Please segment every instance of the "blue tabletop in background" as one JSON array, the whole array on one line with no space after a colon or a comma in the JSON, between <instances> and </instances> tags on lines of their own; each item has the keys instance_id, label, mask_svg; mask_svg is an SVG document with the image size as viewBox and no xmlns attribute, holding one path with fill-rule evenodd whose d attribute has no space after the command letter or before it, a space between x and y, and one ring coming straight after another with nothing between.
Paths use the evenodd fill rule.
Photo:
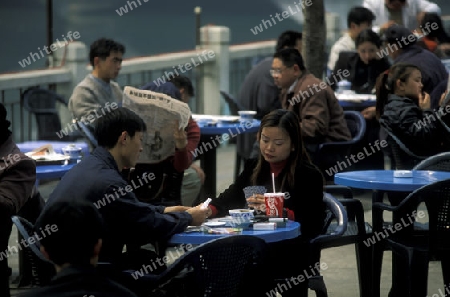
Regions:
<instances>
[{"instance_id":1,"label":"blue tabletop in background","mask_svg":"<svg viewBox=\"0 0 450 297\"><path fill-rule=\"evenodd\" d=\"M67 172L76 164L68 164L66 165L42 165L36 166L36 173L37 179L56 179L60 178Z\"/></svg>"},{"instance_id":2,"label":"blue tabletop in background","mask_svg":"<svg viewBox=\"0 0 450 297\"><path fill-rule=\"evenodd\" d=\"M246 230L242 231L241 235L250 235L258 237L264 240L268 243L271 242L275 242L294 238L300 236L300 223L292 221L288 221L285 228L278 228L274 230L259 230L255 231L251 230ZM202 232L191 232L189 233L181 233L173 235L169 241L169 244L202 244L212 240L226 236L230 236L226 234L206 234ZM237 235L235 234L229 234L232 235Z\"/></svg>"},{"instance_id":3,"label":"blue tabletop in background","mask_svg":"<svg viewBox=\"0 0 450 297\"><path fill-rule=\"evenodd\" d=\"M215 126L208 126L208 121L202 120L196 120L200 128L202 135L219 135L227 133L230 135L230 138L234 137L239 134L244 133L256 132L259 130L260 122L259 120L254 119L246 123L242 122L233 123L229 122L223 123L219 121Z\"/></svg>"},{"instance_id":4,"label":"blue tabletop in background","mask_svg":"<svg viewBox=\"0 0 450 297\"><path fill-rule=\"evenodd\" d=\"M81 147L83 156L86 156L90 154L89 150L89 146L87 143L83 142L76 142L56 141L52 141L40 140L38 141L29 141L21 143L17 143L17 145L22 152L25 153L29 152L44 145L50 144L54 147L53 148L56 153L63 154L62 149L62 148L67 146L70 144L74 144L78 147Z\"/></svg>"},{"instance_id":5,"label":"blue tabletop in background","mask_svg":"<svg viewBox=\"0 0 450 297\"><path fill-rule=\"evenodd\" d=\"M393 176L394 170L367 170L365 171L358 171L344 172L335 174L334 180L335 184L347 186L355 188L376 190L395 191L400 191L411 192L421 187L441 180L450 179L450 172L430 171L413 171L413 177L409 178L398 178Z\"/></svg>"}]
</instances>

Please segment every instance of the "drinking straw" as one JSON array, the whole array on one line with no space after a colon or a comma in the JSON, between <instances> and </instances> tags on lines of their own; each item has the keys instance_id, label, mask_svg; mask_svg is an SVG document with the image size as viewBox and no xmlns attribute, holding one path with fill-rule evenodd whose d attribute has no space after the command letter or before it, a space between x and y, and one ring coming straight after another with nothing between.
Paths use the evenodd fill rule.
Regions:
<instances>
[{"instance_id":1,"label":"drinking straw","mask_svg":"<svg viewBox=\"0 0 450 297\"><path fill-rule=\"evenodd\" d=\"M276 193L275 188L274 173L272 173L272 179L273 189L273 193Z\"/></svg>"}]
</instances>

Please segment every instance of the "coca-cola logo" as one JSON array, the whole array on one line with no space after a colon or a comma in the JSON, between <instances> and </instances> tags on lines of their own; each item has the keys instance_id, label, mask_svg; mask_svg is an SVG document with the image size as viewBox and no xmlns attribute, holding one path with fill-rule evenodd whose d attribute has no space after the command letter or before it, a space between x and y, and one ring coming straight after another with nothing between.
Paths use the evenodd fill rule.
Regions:
<instances>
[{"instance_id":1,"label":"coca-cola logo","mask_svg":"<svg viewBox=\"0 0 450 297\"><path fill-rule=\"evenodd\" d=\"M276 202L277 198L269 197L267 200L267 205L269 209L269 215L272 216L278 216L278 210L276 204Z\"/></svg>"}]
</instances>

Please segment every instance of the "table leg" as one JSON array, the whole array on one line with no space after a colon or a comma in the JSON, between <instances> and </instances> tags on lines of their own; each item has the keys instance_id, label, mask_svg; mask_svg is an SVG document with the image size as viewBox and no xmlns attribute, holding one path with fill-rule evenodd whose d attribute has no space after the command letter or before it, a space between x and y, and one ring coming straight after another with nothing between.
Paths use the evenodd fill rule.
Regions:
<instances>
[{"instance_id":1,"label":"table leg","mask_svg":"<svg viewBox=\"0 0 450 297\"><path fill-rule=\"evenodd\" d=\"M207 197L216 198L216 149L214 148L204 152L204 153L200 158L201 168L204 170L205 174L204 190Z\"/></svg>"},{"instance_id":2,"label":"table leg","mask_svg":"<svg viewBox=\"0 0 450 297\"><path fill-rule=\"evenodd\" d=\"M381 272L382 268L383 256L385 248L384 238L383 231L383 223L382 210L372 208L372 224L373 228L372 232L376 239L380 238L372 247L372 297L379 297L380 295ZM372 204L378 202L383 202L384 191L373 191L372 196ZM375 235L379 232L379 236Z\"/></svg>"}]
</instances>

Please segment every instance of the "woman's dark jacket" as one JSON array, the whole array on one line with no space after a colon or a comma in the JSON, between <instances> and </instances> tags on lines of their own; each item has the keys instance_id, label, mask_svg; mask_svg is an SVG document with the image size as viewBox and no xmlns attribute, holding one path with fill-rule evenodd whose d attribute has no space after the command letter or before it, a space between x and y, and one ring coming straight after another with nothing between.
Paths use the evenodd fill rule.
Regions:
<instances>
[{"instance_id":1,"label":"woman's dark jacket","mask_svg":"<svg viewBox=\"0 0 450 297\"><path fill-rule=\"evenodd\" d=\"M340 53L338 60L336 63L333 73L328 77L328 81L332 83L331 86L335 91L337 88L337 82L341 80L340 76L337 75L339 69L341 74L344 70L348 70L350 74L347 78L342 75L342 78L347 80L352 83L351 89L360 94L371 94L375 86L376 80L379 75L390 68L390 64L386 56L379 60L372 60L366 65L360 58L358 52L345 51Z\"/></svg>"},{"instance_id":2,"label":"woman's dark jacket","mask_svg":"<svg viewBox=\"0 0 450 297\"><path fill-rule=\"evenodd\" d=\"M379 122L385 129L393 134L409 149L418 156L430 156L450 149L449 145L450 134L439 121L438 116L446 123L450 123L450 105L447 112L445 108L436 110L422 110L412 99L405 97L400 97L394 94L390 94Z\"/></svg>"},{"instance_id":3,"label":"woman's dark jacket","mask_svg":"<svg viewBox=\"0 0 450 297\"><path fill-rule=\"evenodd\" d=\"M276 179L276 186L277 192L285 192L285 196L284 207L293 211L295 215L295 220L301 224L302 239L314 238L321 233L325 215L325 206L323 202L323 177L319 170L314 166L298 162L295 172L294 187L285 186L280 190L282 178L287 172L289 162ZM251 176L258 161L254 159L246 162L245 166L243 171L232 185L211 202L211 205L215 206L218 211L218 216L224 216L228 215L228 210L232 209L243 208L246 203L243 188L253 185L251 181ZM272 191L272 187L270 167L269 163L263 161L263 165L257 185L265 185L268 191Z\"/></svg>"}]
</instances>

